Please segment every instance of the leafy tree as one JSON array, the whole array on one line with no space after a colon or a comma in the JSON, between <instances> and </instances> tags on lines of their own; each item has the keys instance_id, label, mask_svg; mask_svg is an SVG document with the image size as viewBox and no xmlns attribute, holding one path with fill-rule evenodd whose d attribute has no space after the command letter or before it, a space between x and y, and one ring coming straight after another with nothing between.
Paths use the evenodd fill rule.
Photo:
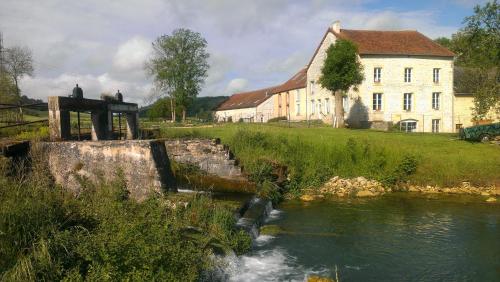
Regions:
<instances>
[{"instance_id":1,"label":"leafy tree","mask_svg":"<svg viewBox=\"0 0 500 282\"><path fill-rule=\"evenodd\" d=\"M148 118L153 119L159 118L163 118L165 119L171 116L171 112L169 108L170 102L170 98L161 98L156 101L151 107L148 111L147 114Z\"/></svg>"},{"instance_id":2,"label":"leafy tree","mask_svg":"<svg viewBox=\"0 0 500 282\"><path fill-rule=\"evenodd\" d=\"M4 72L0 72L0 99L1 103L14 103L18 102L18 98L16 88L10 76Z\"/></svg>"},{"instance_id":3,"label":"leafy tree","mask_svg":"<svg viewBox=\"0 0 500 282\"><path fill-rule=\"evenodd\" d=\"M452 42L449 38L445 37L439 37L434 40L434 41L444 47L449 48L447 49L452 49Z\"/></svg>"},{"instance_id":4,"label":"leafy tree","mask_svg":"<svg viewBox=\"0 0 500 282\"><path fill-rule=\"evenodd\" d=\"M206 77L209 66L207 60L209 56L208 52L206 51L207 43L200 33L194 32L188 29L175 29L172 35L163 35L157 38L153 45L154 57L147 63L146 68L149 74L154 77L155 83L161 94L167 94L170 98L171 113L173 122L175 121L176 105L182 110L183 122L186 116L186 111L200 91Z\"/></svg>"},{"instance_id":5,"label":"leafy tree","mask_svg":"<svg viewBox=\"0 0 500 282\"><path fill-rule=\"evenodd\" d=\"M4 67L6 71L11 77L14 82L17 96L20 97L19 81L24 75L33 76L34 71L33 64L32 53L30 49L26 47L17 47L7 48L4 52L5 56L3 59Z\"/></svg>"},{"instance_id":6,"label":"leafy tree","mask_svg":"<svg viewBox=\"0 0 500 282\"><path fill-rule=\"evenodd\" d=\"M355 88L363 81L364 77L362 71L362 66L359 60L357 47L353 42L346 40L339 39L327 49L327 54L319 81L322 86L323 87L335 93L335 115L337 122L337 127L344 127L344 115L343 102L342 100L343 94L353 87Z\"/></svg>"}]
</instances>

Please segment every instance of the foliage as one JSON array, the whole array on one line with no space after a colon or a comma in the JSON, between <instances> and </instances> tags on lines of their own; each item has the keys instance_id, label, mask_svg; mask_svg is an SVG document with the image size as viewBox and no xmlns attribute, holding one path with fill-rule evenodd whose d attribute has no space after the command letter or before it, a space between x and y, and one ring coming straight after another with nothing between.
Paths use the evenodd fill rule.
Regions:
<instances>
[{"instance_id":1,"label":"foliage","mask_svg":"<svg viewBox=\"0 0 500 282\"><path fill-rule=\"evenodd\" d=\"M147 63L146 68L149 74L154 77L155 83L158 89L169 96L173 101L172 105L178 106L182 111L184 120L187 109L201 90L201 86L207 76L207 72L209 67L207 60L209 56L206 50L207 43L200 33L194 32L188 29L175 29L172 35L163 35L157 38L153 44L154 57ZM172 107L172 120L175 121L175 107Z\"/></svg>"},{"instance_id":2,"label":"foliage","mask_svg":"<svg viewBox=\"0 0 500 282\"><path fill-rule=\"evenodd\" d=\"M268 122L276 122L285 121L288 119L284 116L280 117L277 117L269 119Z\"/></svg>"},{"instance_id":3,"label":"foliage","mask_svg":"<svg viewBox=\"0 0 500 282\"><path fill-rule=\"evenodd\" d=\"M487 112L492 109L496 109L500 112L500 93L499 89L500 73L500 6L496 0L487 3L482 7L478 5L474 8L474 14L465 18L464 21L465 26L452 36L451 40L441 38L436 40L440 43L448 42L444 45L456 53L456 58L455 65L465 68L465 75L460 75L456 78L458 89L466 89L474 94L474 115L477 120L484 119Z\"/></svg>"},{"instance_id":4,"label":"foliage","mask_svg":"<svg viewBox=\"0 0 500 282\"><path fill-rule=\"evenodd\" d=\"M398 184L407 180L409 176L410 176L416 172L418 163L415 157L410 155L405 155L401 161L394 169L390 174L384 175L381 179L382 183L386 186L394 186Z\"/></svg>"},{"instance_id":5,"label":"foliage","mask_svg":"<svg viewBox=\"0 0 500 282\"><path fill-rule=\"evenodd\" d=\"M342 103L342 93L347 91L352 87L356 88L363 80L362 66L358 56L357 46L351 41L341 39L337 39L336 42L327 49L327 56L321 71L322 73L319 79L319 83L325 88L335 93L335 114L336 118L339 122L340 127L344 127L344 111Z\"/></svg>"},{"instance_id":6,"label":"foliage","mask_svg":"<svg viewBox=\"0 0 500 282\"><path fill-rule=\"evenodd\" d=\"M156 119L160 118L164 119L171 118L170 99L171 98L160 98L148 109L147 114L148 118L151 119Z\"/></svg>"},{"instance_id":7,"label":"foliage","mask_svg":"<svg viewBox=\"0 0 500 282\"><path fill-rule=\"evenodd\" d=\"M27 281L38 280L49 281L62 280L81 281L85 280L128 281L160 280L165 281L197 281L202 272L215 266L210 256L217 250L233 250L238 253L246 252L250 246L250 236L235 228L234 211L204 196L188 196L188 207L179 206L175 209L170 207L171 196L158 196L139 202L129 199L125 182L118 171L116 179L96 185L81 179L83 188L77 197L54 185L44 165L35 158L32 174L13 179L4 174L0 175L0 281Z\"/></svg>"},{"instance_id":8,"label":"foliage","mask_svg":"<svg viewBox=\"0 0 500 282\"><path fill-rule=\"evenodd\" d=\"M18 102L19 98L17 95L17 93L15 85L11 77L9 77L6 73L2 72L0 72L0 102L10 104Z\"/></svg>"},{"instance_id":9,"label":"foliage","mask_svg":"<svg viewBox=\"0 0 500 282\"><path fill-rule=\"evenodd\" d=\"M416 133L412 134L397 132L380 132L369 130L358 130L336 129L325 127L312 127L288 128L273 124L227 124L211 128L194 128L190 129L172 128L161 132L163 137L201 137L220 138L223 143L229 146L245 170L253 179L273 181L272 164L287 166L289 180L286 184L289 192L299 194L302 189L312 187L319 187L334 175L347 178L360 176L381 180L387 175L392 174L402 163L406 156L413 156L418 162L418 167L414 173L405 178L416 185L433 185L448 186L459 185L464 181L469 181L474 185L491 185L500 183L498 168L500 164L500 152L497 148L480 144L474 144L457 140L453 135Z\"/></svg>"},{"instance_id":10,"label":"foliage","mask_svg":"<svg viewBox=\"0 0 500 282\"><path fill-rule=\"evenodd\" d=\"M346 92L352 87L360 84L363 79L362 66L359 60L357 46L352 42L347 40L339 39L327 49L327 55L322 70L322 74L319 80L320 84L325 88L333 92L342 91Z\"/></svg>"},{"instance_id":11,"label":"foliage","mask_svg":"<svg viewBox=\"0 0 500 282\"><path fill-rule=\"evenodd\" d=\"M33 76L34 71L33 64L32 53L30 49L26 47L20 47L16 46L11 48L6 48L4 52L4 59L3 61L5 70L11 77L14 82L17 96L21 98L19 85L19 81L24 75Z\"/></svg>"}]
</instances>

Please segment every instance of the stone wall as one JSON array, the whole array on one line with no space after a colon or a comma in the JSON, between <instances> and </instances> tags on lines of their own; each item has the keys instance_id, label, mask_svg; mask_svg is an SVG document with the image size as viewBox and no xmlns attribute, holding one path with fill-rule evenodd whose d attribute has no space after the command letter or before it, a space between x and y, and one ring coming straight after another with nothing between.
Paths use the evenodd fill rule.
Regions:
<instances>
[{"instance_id":1,"label":"stone wall","mask_svg":"<svg viewBox=\"0 0 500 282\"><path fill-rule=\"evenodd\" d=\"M223 178L237 180L246 180L241 169L233 158L232 154L226 146L220 144L218 140L202 139L188 139L184 140L166 140L165 145L167 149L167 153L169 158L179 163L195 165L201 170L213 175Z\"/></svg>"},{"instance_id":2,"label":"stone wall","mask_svg":"<svg viewBox=\"0 0 500 282\"><path fill-rule=\"evenodd\" d=\"M128 141L57 142L40 142L41 149L46 153L50 170L57 183L73 191L78 194L81 188L79 178L85 178L92 182L97 183L103 179L108 181L116 177L119 170L123 172L131 197L140 200L144 199L152 193L160 193L166 190L176 190L175 181L171 172L170 165L164 143L160 141L144 140L133 140Z\"/></svg>"}]
</instances>

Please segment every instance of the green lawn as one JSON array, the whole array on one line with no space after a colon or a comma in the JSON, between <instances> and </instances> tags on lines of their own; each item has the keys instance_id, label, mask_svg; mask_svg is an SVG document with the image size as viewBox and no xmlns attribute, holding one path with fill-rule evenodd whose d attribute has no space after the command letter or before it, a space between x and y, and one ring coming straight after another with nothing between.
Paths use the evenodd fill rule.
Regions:
<instances>
[{"instance_id":1,"label":"green lawn","mask_svg":"<svg viewBox=\"0 0 500 282\"><path fill-rule=\"evenodd\" d=\"M428 134L392 132L383 132L367 130L334 129L326 126L309 128L299 125L289 129L283 124L231 124L226 125L204 128L162 128L162 137L220 137L223 143L228 144L249 173L254 174L262 173L266 163L277 162L288 167L290 174L290 189L298 191L303 188L318 187L331 177L337 175L347 177L363 176L380 180L395 171L405 157L412 157L417 160L417 171L408 178L413 183L423 185L434 185L449 186L458 185L465 180L477 185L500 185L500 146L462 141L452 134Z\"/></svg>"}]
</instances>

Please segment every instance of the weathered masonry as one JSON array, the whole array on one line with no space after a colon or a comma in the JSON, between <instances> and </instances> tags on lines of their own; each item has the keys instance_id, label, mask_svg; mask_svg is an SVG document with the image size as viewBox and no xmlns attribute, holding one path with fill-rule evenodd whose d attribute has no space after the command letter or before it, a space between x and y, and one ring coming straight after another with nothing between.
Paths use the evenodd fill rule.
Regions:
<instances>
[{"instance_id":1,"label":"weathered masonry","mask_svg":"<svg viewBox=\"0 0 500 282\"><path fill-rule=\"evenodd\" d=\"M93 141L112 139L113 117L113 113L121 113L125 114L126 120L126 140L137 139L139 127L138 124L139 119L138 114L138 105L134 103L127 103L116 100L99 100L57 96L48 97L49 120L50 136L52 141L59 141L71 139L71 127L70 112L90 112L92 125L91 130L91 137Z\"/></svg>"}]
</instances>

